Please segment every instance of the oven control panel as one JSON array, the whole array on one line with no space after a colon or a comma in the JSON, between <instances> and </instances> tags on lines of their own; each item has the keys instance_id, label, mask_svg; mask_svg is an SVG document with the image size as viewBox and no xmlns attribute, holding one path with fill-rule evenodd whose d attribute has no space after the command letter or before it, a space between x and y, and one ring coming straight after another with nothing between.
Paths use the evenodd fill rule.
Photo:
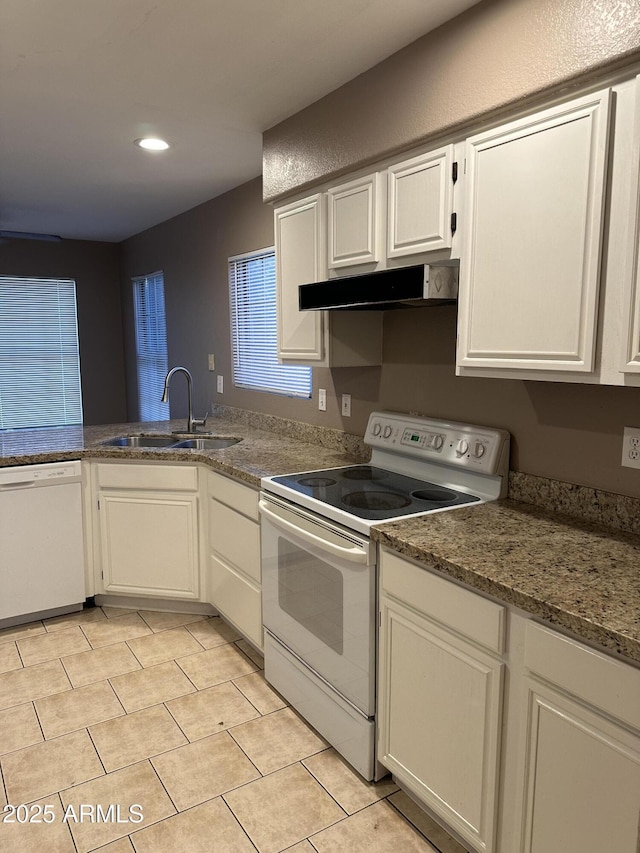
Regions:
<instances>
[{"instance_id":1,"label":"oven control panel","mask_svg":"<svg viewBox=\"0 0 640 853\"><path fill-rule=\"evenodd\" d=\"M373 447L422 459L469 469L489 474L503 474L508 467L509 434L503 430L461 423L440 421L392 413L373 412L370 416L364 441Z\"/></svg>"}]
</instances>

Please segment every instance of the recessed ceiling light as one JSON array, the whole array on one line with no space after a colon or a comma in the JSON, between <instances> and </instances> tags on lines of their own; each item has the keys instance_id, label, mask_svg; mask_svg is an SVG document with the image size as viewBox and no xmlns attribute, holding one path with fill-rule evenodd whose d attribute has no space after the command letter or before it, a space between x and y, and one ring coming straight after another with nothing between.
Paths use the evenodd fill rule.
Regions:
<instances>
[{"instance_id":1,"label":"recessed ceiling light","mask_svg":"<svg viewBox=\"0 0 640 853\"><path fill-rule=\"evenodd\" d=\"M158 138L141 138L134 141L135 145L146 150L157 151L167 150L170 146L166 141Z\"/></svg>"}]
</instances>

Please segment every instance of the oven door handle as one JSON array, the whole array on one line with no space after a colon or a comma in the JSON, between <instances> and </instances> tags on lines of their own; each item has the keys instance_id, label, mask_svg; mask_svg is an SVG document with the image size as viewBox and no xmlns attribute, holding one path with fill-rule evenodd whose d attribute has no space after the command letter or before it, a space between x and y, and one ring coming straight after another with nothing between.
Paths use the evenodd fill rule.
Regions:
<instances>
[{"instance_id":1,"label":"oven door handle","mask_svg":"<svg viewBox=\"0 0 640 853\"><path fill-rule=\"evenodd\" d=\"M351 548L340 546L310 532L283 518L272 510L265 501L259 500L259 507L261 514L273 524L289 532L299 539L322 549L341 559L362 564L367 564L369 559L367 550L357 545Z\"/></svg>"}]
</instances>

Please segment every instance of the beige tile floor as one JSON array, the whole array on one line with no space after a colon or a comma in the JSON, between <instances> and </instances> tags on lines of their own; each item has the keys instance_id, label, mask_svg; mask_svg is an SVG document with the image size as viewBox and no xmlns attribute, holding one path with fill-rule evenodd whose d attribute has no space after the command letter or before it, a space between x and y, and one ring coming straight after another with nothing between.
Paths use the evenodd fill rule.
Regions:
<instances>
[{"instance_id":1,"label":"beige tile floor","mask_svg":"<svg viewBox=\"0 0 640 853\"><path fill-rule=\"evenodd\" d=\"M268 853L287 850L299 853L463 853L463 849L436 826L389 779L367 785L264 681L261 656L220 618L104 607L0 631L0 852L5 853L87 853L96 849L108 853ZM5 804L24 807L12 813Z\"/></svg>"}]
</instances>

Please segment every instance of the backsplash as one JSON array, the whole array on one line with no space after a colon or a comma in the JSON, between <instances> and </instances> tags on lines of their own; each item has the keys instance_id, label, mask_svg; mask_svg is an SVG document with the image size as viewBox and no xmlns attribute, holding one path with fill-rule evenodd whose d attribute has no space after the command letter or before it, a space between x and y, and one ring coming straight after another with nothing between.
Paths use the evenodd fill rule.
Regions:
<instances>
[{"instance_id":1,"label":"backsplash","mask_svg":"<svg viewBox=\"0 0 640 853\"><path fill-rule=\"evenodd\" d=\"M611 529L640 535L640 499L579 485L520 472L510 471L508 497L513 500L541 507L549 511L567 515Z\"/></svg>"},{"instance_id":2,"label":"backsplash","mask_svg":"<svg viewBox=\"0 0 640 853\"><path fill-rule=\"evenodd\" d=\"M320 426L263 413L229 406L218 405L213 408L213 415L217 413L227 418L252 427L275 433L300 441L319 445L327 449L345 452L355 457L354 462L366 462L370 457L370 450L364 443L362 436L346 433L338 429Z\"/></svg>"}]
</instances>

